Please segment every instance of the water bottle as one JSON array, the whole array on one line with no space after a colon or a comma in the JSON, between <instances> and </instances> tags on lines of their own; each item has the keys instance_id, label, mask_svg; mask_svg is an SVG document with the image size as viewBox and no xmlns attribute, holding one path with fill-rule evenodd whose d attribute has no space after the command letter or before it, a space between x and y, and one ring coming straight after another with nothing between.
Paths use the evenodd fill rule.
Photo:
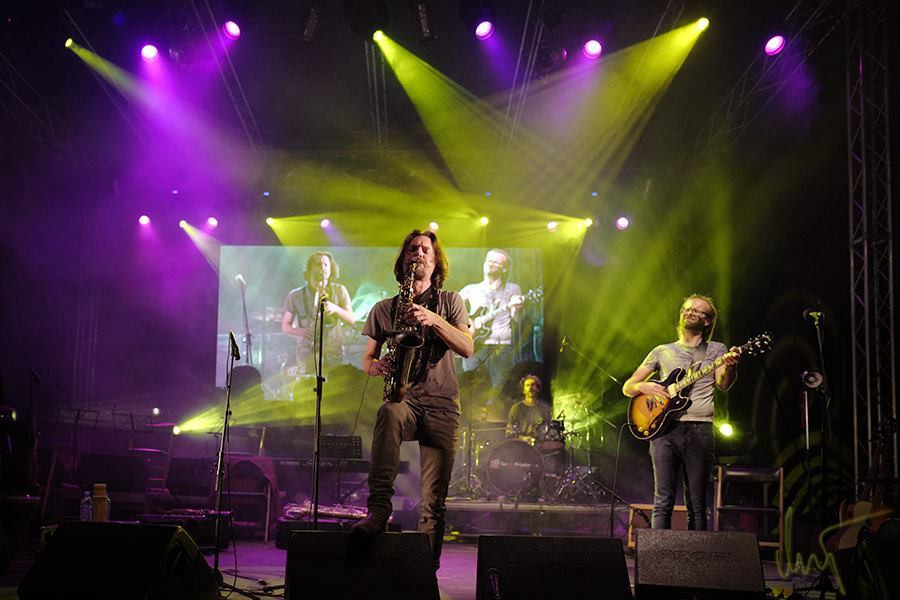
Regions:
<instances>
[{"instance_id":1,"label":"water bottle","mask_svg":"<svg viewBox=\"0 0 900 600\"><path fill-rule=\"evenodd\" d=\"M83 496L80 502L80 521L92 521L92 516L93 504L90 491L85 491Z\"/></svg>"}]
</instances>

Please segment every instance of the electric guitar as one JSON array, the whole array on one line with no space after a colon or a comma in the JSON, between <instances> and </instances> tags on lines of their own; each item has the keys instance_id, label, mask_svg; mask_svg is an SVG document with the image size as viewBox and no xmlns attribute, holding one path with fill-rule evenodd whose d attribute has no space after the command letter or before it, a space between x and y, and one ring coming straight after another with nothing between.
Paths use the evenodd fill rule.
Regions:
<instances>
[{"instance_id":1,"label":"electric guitar","mask_svg":"<svg viewBox=\"0 0 900 600\"><path fill-rule=\"evenodd\" d=\"M482 343L491 335L493 320L502 312L511 310L516 305L539 301L543 298L543 289L540 287L534 289L528 290L525 294L513 296L509 302L500 302L496 304L490 304L479 307L469 316L473 323L473 338L476 345Z\"/></svg>"},{"instance_id":2,"label":"electric guitar","mask_svg":"<svg viewBox=\"0 0 900 600\"><path fill-rule=\"evenodd\" d=\"M676 368L662 381L651 381L664 387L668 393L669 397L640 394L631 399L628 412L628 425L633 436L642 440L651 440L666 430L667 420L670 414L684 410L690 405L689 397L691 386L697 381L713 372L724 363L730 353L726 353L701 369L690 373L680 368ZM759 334L738 348L738 354L753 356L765 354L771 347L772 339L770 333Z\"/></svg>"}]
</instances>

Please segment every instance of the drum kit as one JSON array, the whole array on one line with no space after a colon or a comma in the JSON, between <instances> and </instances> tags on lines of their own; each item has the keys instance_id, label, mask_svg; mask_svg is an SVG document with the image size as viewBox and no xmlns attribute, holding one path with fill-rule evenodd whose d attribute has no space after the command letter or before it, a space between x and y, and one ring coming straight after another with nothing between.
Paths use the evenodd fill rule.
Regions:
<instances>
[{"instance_id":1,"label":"drum kit","mask_svg":"<svg viewBox=\"0 0 900 600\"><path fill-rule=\"evenodd\" d=\"M582 431L567 431L564 415L539 425L534 436L507 435L506 423L501 421L474 421L466 426L460 448L461 457L455 491L459 495L484 500L501 500L563 502L574 502L595 499L603 492L592 483L591 469L575 466L570 442L573 437L582 435Z\"/></svg>"}]
</instances>

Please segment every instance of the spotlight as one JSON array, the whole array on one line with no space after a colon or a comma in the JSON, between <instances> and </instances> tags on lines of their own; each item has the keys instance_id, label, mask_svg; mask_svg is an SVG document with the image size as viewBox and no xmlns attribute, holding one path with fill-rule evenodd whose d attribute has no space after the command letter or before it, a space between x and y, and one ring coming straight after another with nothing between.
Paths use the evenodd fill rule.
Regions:
<instances>
[{"instance_id":1,"label":"spotlight","mask_svg":"<svg viewBox=\"0 0 900 600\"><path fill-rule=\"evenodd\" d=\"M267 217L265 220L266 224L270 226L271 226L275 223L275 219L271 217Z\"/></svg>"},{"instance_id":2,"label":"spotlight","mask_svg":"<svg viewBox=\"0 0 900 600\"><path fill-rule=\"evenodd\" d=\"M496 13L493 0L460 0L460 17L464 22L467 29L474 32L477 39L482 40L490 38L495 31Z\"/></svg>"},{"instance_id":3,"label":"spotlight","mask_svg":"<svg viewBox=\"0 0 900 600\"><path fill-rule=\"evenodd\" d=\"M183 219L179 221L179 227L185 230L188 225L187 221Z\"/></svg>"},{"instance_id":4,"label":"spotlight","mask_svg":"<svg viewBox=\"0 0 900 600\"><path fill-rule=\"evenodd\" d=\"M475 31L475 36L480 40L484 40L488 39L494 34L495 28L491 21L486 20L481 22L476 26Z\"/></svg>"},{"instance_id":5,"label":"spotlight","mask_svg":"<svg viewBox=\"0 0 900 600\"><path fill-rule=\"evenodd\" d=\"M142 47L140 52L142 59L146 62L152 62L156 61L159 57L159 52L156 46L151 44L147 44Z\"/></svg>"},{"instance_id":6,"label":"spotlight","mask_svg":"<svg viewBox=\"0 0 900 600\"><path fill-rule=\"evenodd\" d=\"M413 11L413 16L417 31L417 38L419 42L431 41L437 37L433 32L431 26L430 17L427 4L424 0L418 0L410 3L410 7Z\"/></svg>"},{"instance_id":7,"label":"spotlight","mask_svg":"<svg viewBox=\"0 0 900 600\"><path fill-rule=\"evenodd\" d=\"M379 29L374 32L372 36L373 41L374 41L378 42L384 38L384 33L383 31Z\"/></svg>"},{"instance_id":8,"label":"spotlight","mask_svg":"<svg viewBox=\"0 0 900 600\"><path fill-rule=\"evenodd\" d=\"M482 216L479 220L479 222L481 226L485 226L489 224L489 218L486 216Z\"/></svg>"},{"instance_id":9,"label":"spotlight","mask_svg":"<svg viewBox=\"0 0 900 600\"><path fill-rule=\"evenodd\" d=\"M583 44L582 51L585 57L591 60L596 60L600 56L602 52L602 48L601 44L598 40L594 39L590 39Z\"/></svg>"},{"instance_id":10,"label":"spotlight","mask_svg":"<svg viewBox=\"0 0 900 600\"><path fill-rule=\"evenodd\" d=\"M429 225L429 229L433 231L437 231L439 228L439 224L436 222L430 222Z\"/></svg>"},{"instance_id":11,"label":"spotlight","mask_svg":"<svg viewBox=\"0 0 900 600\"><path fill-rule=\"evenodd\" d=\"M768 40L765 45L764 48L766 55L771 56L777 55L785 48L786 41L783 35L775 35Z\"/></svg>"},{"instance_id":12,"label":"spotlight","mask_svg":"<svg viewBox=\"0 0 900 600\"><path fill-rule=\"evenodd\" d=\"M229 20L224 23L223 28L223 32L227 38L234 40L240 38L241 34L241 30L239 26L234 20Z\"/></svg>"},{"instance_id":13,"label":"spotlight","mask_svg":"<svg viewBox=\"0 0 900 600\"><path fill-rule=\"evenodd\" d=\"M263 191L262 194L263 197L268 197L270 196L270 192L268 191Z\"/></svg>"},{"instance_id":14,"label":"spotlight","mask_svg":"<svg viewBox=\"0 0 900 600\"><path fill-rule=\"evenodd\" d=\"M628 228L630 224L629 218L623 216L616 219L615 225L618 230L624 230Z\"/></svg>"},{"instance_id":15,"label":"spotlight","mask_svg":"<svg viewBox=\"0 0 900 600\"><path fill-rule=\"evenodd\" d=\"M309 10L307 15L302 37L303 41L310 44L314 44L321 24L320 8L317 6L312 6Z\"/></svg>"},{"instance_id":16,"label":"spotlight","mask_svg":"<svg viewBox=\"0 0 900 600\"><path fill-rule=\"evenodd\" d=\"M592 197L598 197L599 193L596 191L592 191L591 194Z\"/></svg>"},{"instance_id":17,"label":"spotlight","mask_svg":"<svg viewBox=\"0 0 900 600\"><path fill-rule=\"evenodd\" d=\"M182 431L181 427L177 425L174 425L172 429L172 433L177 436L178 435L180 435Z\"/></svg>"},{"instance_id":18,"label":"spotlight","mask_svg":"<svg viewBox=\"0 0 900 600\"><path fill-rule=\"evenodd\" d=\"M216 217L210 216L207 220L208 225L213 228L217 227L218 223L218 221Z\"/></svg>"},{"instance_id":19,"label":"spotlight","mask_svg":"<svg viewBox=\"0 0 900 600\"><path fill-rule=\"evenodd\" d=\"M551 221L547 223L547 227L548 231L552 232L556 231L558 227L558 223L555 221Z\"/></svg>"},{"instance_id":20,"label":"spotlight","mask_svg":"<svg viewBox=\"0 0 900 600\"><path fill-rule=\"evenodd\" d=\"M722 422L718 427L720 434L725 437L731 437L734 435L735 431L732 425L727 422Z\"/></svg>"},{"instance_id":21,"label":"spotlight","mask_svg":"<svg viewBox=\"0 0 900 600\"><path fill-rule=\"evenodd\" d=\"M149 225L151 221L149 216L145 214L140 216L138 220L139 224L145 226Z\"/></svg>"},{"instance_id":22,"label":"spotlight","mask_svg":"<svg viewBox=\"0 0 900 600\"><path fill-rule=\"evenodd\" d=\"M593 219L591 218L585 218L583 221L584 226L587 228L591 227L593 224Z\"/></svg>"},{"instance_id":23,"label":"spotlight","mask_svg":"<svg viewBox=\"0 0 900 600\"><path fill-rule=\"evenodd\" d=\"M492 192L490 191L485 191L484 193L485 197L490 197L492 196Z\"/></svg>"},{"instance_id":24,"label":"spotlight","mask_svg":"<svg viewBox=\"0 0 900 600\"><path fill-rule=\"evenodd\" d=\"M329 228L331 225L331 220L327 218L323 218L320 222L320 227L324 229Z\"/></svg>"},{"instance_id":25,"label":"spotlight","mask_svg":"<svg viewBox=\"0 0 900 600\"><path fill-rule=\"evenodd\" d=\"M172 189L171 191L172 195L177 195L179 194L179 190L177 189Z\"/></svg>"},{"instance_id":26,"label":"spotlight","mask_svg":"<svg viewBox=\"0 0 900 600\"><path fill-rule=\"evenodd\" d=\"M157 416L160 414L160 410L158 407L154 407L151 412L153 416Z\"/></svg>"},{"instance_id":27,"label":"spotlight","mask_svg":"<svg viewBox=\"0 0 900 600\"><path fill-rule=\"evenodd\" d=\"M706 30L709 26L710 22L708 18L703 17L703 18L698 19L696 23L698 30L702 31Z\"/></svg>"},{"instance_id":28,"label":"spotlight","mask_svg":"<svg viewBox=\"0 0 900 600\"><path fill-rule=\"evenodd\" d=\"M74 40L70 37L65 40L65 45L64 43L65 48L72 48L74 44Z\"/></svg>"}]
</instances>

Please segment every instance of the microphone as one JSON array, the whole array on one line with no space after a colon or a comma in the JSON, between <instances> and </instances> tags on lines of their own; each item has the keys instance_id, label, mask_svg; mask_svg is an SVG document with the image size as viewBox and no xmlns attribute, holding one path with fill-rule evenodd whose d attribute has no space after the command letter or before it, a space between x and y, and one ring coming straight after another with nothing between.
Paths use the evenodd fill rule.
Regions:
<instances>
[{"instance_id":1,"label":"microphone","mask_svg":"<svg viewBox=\"0 0 900 600\"><path fill-rule=\"evenodd\" d=\"M815 323L819 323L819 320L824 319L824 314L822 311L818 311L808 308L803 311L803 318L806 320L811 320Z\"/></svg>"},{"instance_id":2,"label":"microphone","mask_svg":"<svg viewBox=\"0 0 900 600\"><path fill-rule=\"evenodd\" d=\"M562 340L561 341L559 352L562 353L565 347L569 344L569 340L567 336L563 336Z\"/></svg>"},{"instance_id":3,"label":"microphone","mask_svg":"<svg viewBox=\"0 0 900 600\"><path fill-rule=\"evenodd\" d=\"M233 331L229 331L229 337L230 349L232 357L236 360L241 360L240 351L234 335Z\"/></svg>"},{"instance_id":4,"label":"microphone","mask_svg":"<svg viewBox=\"0 0 900 600\"><path fill-rule=\"evenodd\" d=\"M240 273L235 276L235 280L240 284L245 287L247 284L242 274L241 275Z\"/></svg>"},{"instance_id":5,"label":"microphone","mask_svg":"<svg viewBox=\"0 0 900 600\"><path fill-rule=\"evenodd\" d=\"M491 598L494 600L502 600L500 589L500 574L498 569L494 568L491 568L486 571L486 576L490 591Z\"/></svg>"}]
</instances>

